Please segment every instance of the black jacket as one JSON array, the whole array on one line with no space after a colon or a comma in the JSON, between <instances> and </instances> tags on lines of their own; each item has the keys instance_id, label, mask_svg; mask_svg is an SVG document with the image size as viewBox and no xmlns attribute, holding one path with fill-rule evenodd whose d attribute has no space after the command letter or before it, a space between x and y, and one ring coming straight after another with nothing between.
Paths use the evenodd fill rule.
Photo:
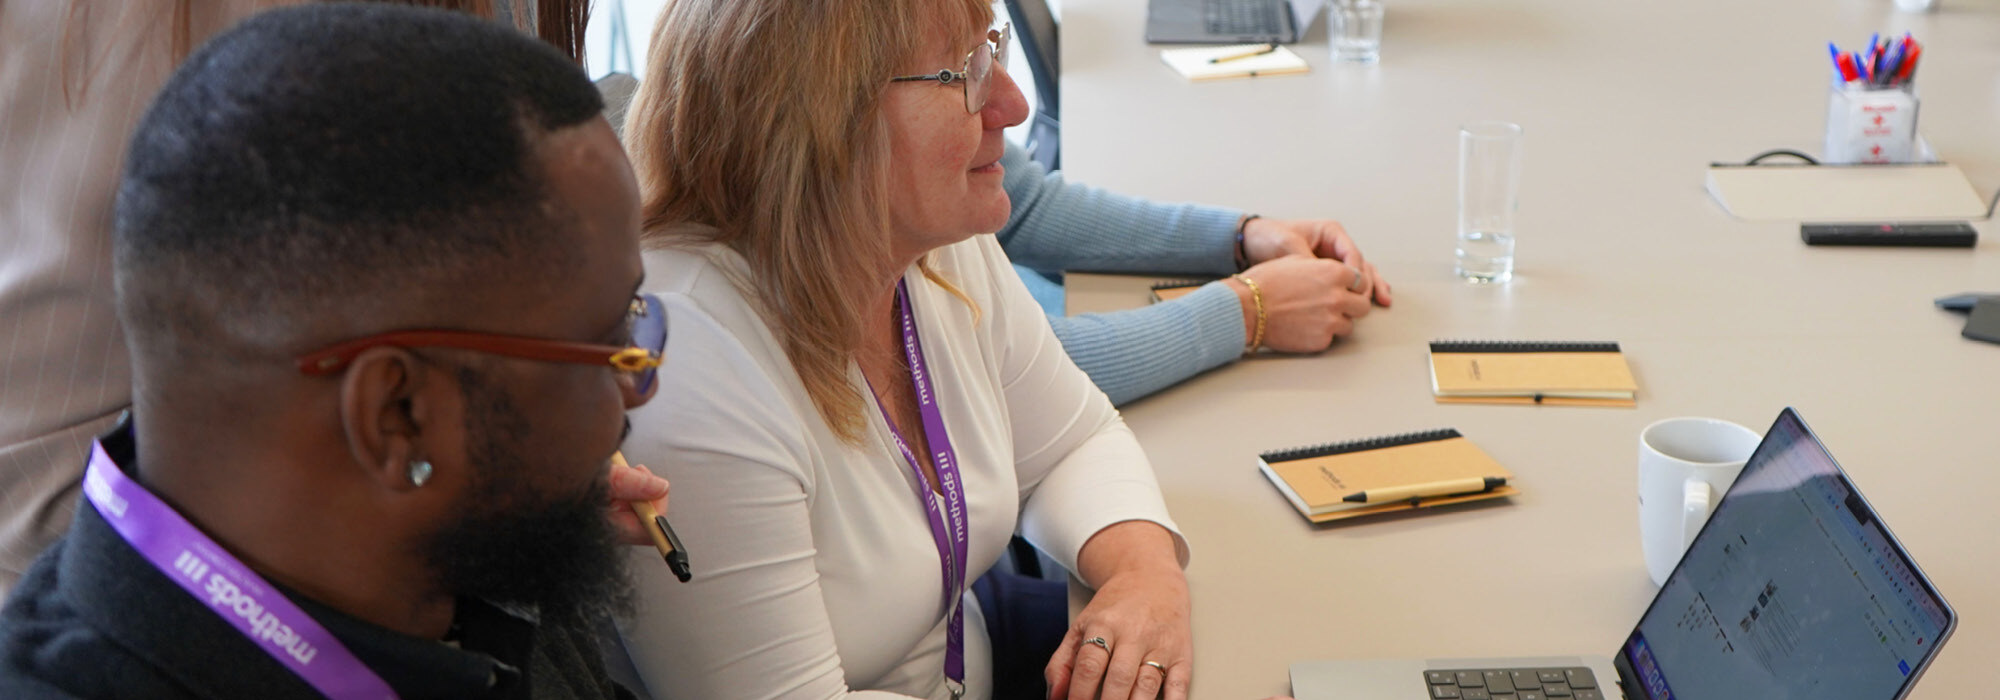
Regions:
<instances>
[{"instance_id":1,"label":"black jacket","mask_svg":"<svg viewBox=\"0 0 2000 700\"><path fill-rule=\"evenodd\" d=\"M164 575L119 536L88 501L79 504L68 534L40 556L0 613L0 698L248 698L273 699L321 697L313 688ZM458 646L412 637L359 620L286 589L285 593L406 700L422 698L632 698L606 676L590 626L551 619L535 622L475 599L460 599L454 624ZM104 438L106 450L129 474L134 460L129 428Z\"/></svg>"}]
</instances>

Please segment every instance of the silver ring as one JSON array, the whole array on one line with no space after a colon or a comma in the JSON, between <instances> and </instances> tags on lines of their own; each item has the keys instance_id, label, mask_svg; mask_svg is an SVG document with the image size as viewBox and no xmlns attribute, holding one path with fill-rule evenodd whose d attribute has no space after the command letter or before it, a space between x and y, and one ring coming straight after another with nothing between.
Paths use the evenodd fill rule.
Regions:
<instances>
[{"instance_id":1,"label":"silver ring","mask_svg":"<svg viewBox=\"0 0 2000 700\"><path fill-rule=\"evenodd\" d=\"M1350 269L1355 273L1348 287L1349 291L1358 293L1363 288L1365 280L1362 272L1359 268L1349 265Z\"/></svg>"},{"instance_id":2,"label":"silver ring","mask_svg":"<svg viewBox=\"0 0 2000 700\"><path fill-rule=\"evenodd\" d=\"M1105 650L1109 654L1111 650L1106 639L1100 636L1096 636L1084 641L1084 644L1089 645L1096 645Z\"/></svg>"},{"instance_id":3,"label":"silver ring","mask_svg":"<svg viewBox=\"0 0 2000 700\"><path fill-rule=\"evenodd\" d=\"M1167 671L1166 667L1155 661L1143 661L1141 665L1150 666L1158 670L1164 676Z\"/></svg>"}]
</instances>

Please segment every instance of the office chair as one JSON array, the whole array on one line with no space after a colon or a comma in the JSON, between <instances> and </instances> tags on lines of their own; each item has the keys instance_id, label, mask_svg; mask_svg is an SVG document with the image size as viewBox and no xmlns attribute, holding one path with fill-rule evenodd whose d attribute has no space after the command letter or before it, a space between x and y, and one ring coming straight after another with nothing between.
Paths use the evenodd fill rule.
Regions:
<instances>
[{"instance_id":1,"label":"office chair","mask_svg":"<svg viewBox=\"0 0 2000 700\"><path fill-rule=\"evenodd\" d=\"M606 105L605 116L613 128L616 135L622 140L622 131L626 114L639 86L638 80L628 73L612 72L596 80L595 84Z\"/></svg>"},{"instance_id":2,"label":"office chair","mask_svg":"<svg viewBox=\"0 0 2000 700\"><path fill-rule=\"evenodd\" d=\"M1015 27L1032 77L1038 102L1038 107L1029 132L1026 149L1032 158L1051 171L1059 170L1060 131L1058 82L1060 74L1058 23L1049 8L1047 0L1005 0L1005 5Z\"/></svg>"},{"instance_id":3,"label":"office chair","mask_svg":"<svg viewBox=\"0 0 2000 700\"><path fill-rule=\"evenodd\" d=\"M1038 104L1029 132L1025 149L1031 158L1052 172L1060 168L1059 77L1060 73L1058 24L1046 0L1004 0L1028 65ZM1010 541L1009 556L1002 558L999 568L1033 578L1066 580L1067 574L1049 558L1017 535Z\"/></svg>"}]
</instances>

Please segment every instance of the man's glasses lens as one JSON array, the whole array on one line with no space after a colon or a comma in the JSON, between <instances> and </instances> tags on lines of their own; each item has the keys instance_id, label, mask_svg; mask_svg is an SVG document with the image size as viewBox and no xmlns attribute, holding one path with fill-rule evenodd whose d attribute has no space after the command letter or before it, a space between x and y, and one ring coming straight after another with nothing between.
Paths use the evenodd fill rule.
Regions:
<instances>
[{"instance_id":1,"label":"man's glasses lens","mask_svg":"<svg viewBox=\"0 0 2000 700\"><path fill-rule=\"evenodd\" d=\"M661 301L653 295L641 294L635 300L630 321L633 342L635 346L652 352L656 358L662 356L667 338L667 318ZM639 394L643 395L652 390L659 370L655 367L646 369L635 377L635 385Z\"/></svg>"}]
</instances>

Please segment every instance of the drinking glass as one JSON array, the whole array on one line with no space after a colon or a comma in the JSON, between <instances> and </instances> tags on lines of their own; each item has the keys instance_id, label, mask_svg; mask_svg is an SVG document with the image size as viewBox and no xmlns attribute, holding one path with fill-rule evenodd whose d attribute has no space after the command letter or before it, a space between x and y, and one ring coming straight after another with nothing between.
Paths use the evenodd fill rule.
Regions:
<instances>
[{"instance_id":1,"label":"drinking glass","mask_svg":"<svg viewBox=\"0 0 2000 700\"><path fill-rule=\"evenodd\" d=\"M1379 59L1384 9L1379 0L1330 0L1330 40L1334 60L1355 63L1376 63Z\"/></svg>"},{"instance_id":2,"label":"drinking glass","mask_svg":"<svg viewBox=\"0 0 2000 700\"><path fill-rule=\"evenodd\" d=\"M1461 127L1459 134L1460 152L1457 244L1455 250L1456 273L1463 279L1479 283L1505 283L1511 280L1514 266L1515 226L1521 163L1522 130L1519 125L1505 122L1475 122Z\"/></svg>"}]
</instances>

